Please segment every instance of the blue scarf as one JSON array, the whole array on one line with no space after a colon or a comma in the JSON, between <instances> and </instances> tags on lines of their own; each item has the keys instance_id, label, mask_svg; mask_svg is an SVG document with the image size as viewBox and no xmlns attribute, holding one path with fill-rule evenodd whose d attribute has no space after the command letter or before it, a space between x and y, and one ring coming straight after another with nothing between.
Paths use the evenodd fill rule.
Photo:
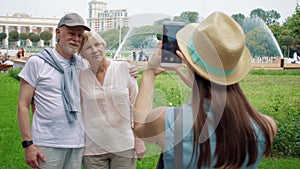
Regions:
<instances>
[{"instance_id":1,"label":"blue scarf","mask_svg":"<svg viewBox=\"0 0 300 169\"><path fill-rule=\"evenodd\" d=\"M64 70L63 68L57 59L56 56L50 48L46 48L40 53L35 55L38 56L46 62L51 66L55 68L58 71L63 74L63 78L61 81L61 87L64 106L69 123L70 122L74 122L77 118L76 112L80 112L80 99L79 86L78 81L76 77L75 64L76 64L77 56L74 55L70 61L69 60L70 66Z\"/></svg>"}]
</instances>

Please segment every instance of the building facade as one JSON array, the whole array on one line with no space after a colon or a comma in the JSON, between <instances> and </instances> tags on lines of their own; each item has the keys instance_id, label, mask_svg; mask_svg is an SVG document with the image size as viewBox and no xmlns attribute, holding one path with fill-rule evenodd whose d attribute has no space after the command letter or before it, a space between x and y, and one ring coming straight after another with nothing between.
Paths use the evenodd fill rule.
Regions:
<instances>
[{"instance_id":1,"label":"building facade","mask_svg":"<svg viewBox=\"0 0 300 169\"><path fill-rule=\"evenodd\" d=\"M0 33L4 31L7 35L7 38L3 39L1 43L3 49L4 48L10 48L11 46L26 47L32 46L32 42L28 39L24 42L23 43L20 39L18 42L12 42L14 43L8 41L9 33L9 32L13 31L17 31L19 34L22 33L30 33L32 32L39 35L39 34L44 31L48 31L53 34L52 35L52 39L50 42L50 46L54 46L56 41L55 36L55 30L59 21L59 18L51 18L37 17L33 17L25 13L16 13L11 16L5 15L7 16L0 16ZM44 44L43 40L40 40L37 45L40 46L44 46Z\"/></svg>"},{"instance_id":2,"label":"building facade","mask_svg":"<svg viewBox=\"0 0 300 169\"><path fill-rule=\"evenodd\" d=\"M7 37L0 42L0 48L7 49L14 47L30 47L33 45L29 38L25 41L20 40L16 42L9 42L9 32L16 31L20 34L21 33L34 33L38 35L44 31L49 31L52 35L52 39L50 42L50 46L55 46L56 41L55 32L58 23L60 18L31 17L31 15L24 13L16 13L11 16L0 16L0 33L5 32ZM107 10L107 3L100 0L93 0L88 3L89 7L89 14L87 20L87 24L92 30L100 33L112 29L117 29L129 26L129 19L127 9ZM43 40L40 40L37 45L37 46L41 47L45 46Z\"/></svg>"},{"instance_id":3,"label":"building facade","mask_svg":"<svg viewBox=\"0 0 300 169\"><path fill-rule=\"evenodd\" d=\"M116 29L124 27L127 27L129 24L129 19L127 9L115 9L117 10L110 9L112 10L107 9L107 3L104 2L100 0L93 0L88 3L89 8L89 18L87 19L87 23L89 27L90 27L92 31L101 32L103 32L112 29Z\"/></svg>"}]
</instances>

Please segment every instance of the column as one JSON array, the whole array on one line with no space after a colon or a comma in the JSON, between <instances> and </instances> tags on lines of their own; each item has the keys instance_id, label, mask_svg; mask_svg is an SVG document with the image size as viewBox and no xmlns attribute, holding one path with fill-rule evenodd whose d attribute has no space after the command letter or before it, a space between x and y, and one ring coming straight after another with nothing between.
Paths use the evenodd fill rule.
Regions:
<instances>
[{"instance_id":1,"label":"column","mask_svg":"<svg viewBox=\"0 0 300 169\"><path fill-rule=\"evenodd\" d=\"M8 50L8 35L9 37L8 33L9 35L8 29L9 31L9 26L5 26L5 32L7 35L7 37L4 41L3 47L7 48Z\"/></svg>"},{"instance_id":2,"label":"column","mask_svg":"<svg viewBox=\"0 0 300 169\"><path fill-rule=\"evenodd\" d=\"M26 40L25 45L26 47L30 46L30 41L29 36ZM27 26L25 30L27 31L25 31L28 35L30 32L30 26Z\"/></svg>"},{"instance_id":3,"label":"column","mask_svg":"<svg viewBox=\"0 0 300 169\"><path fill-rule=\"evenodd\" d=\"M44 47L44 40L41 39L40 42L39 42L41 47ZM45 27L41 27L41 32L39 32L39 34L43 32L45 29Z\"/></svg>"},{"instance_id":4,"label":"column","mask_svg":"<svg viewBox=\"0 0 300 169\"><path fill-rule=\"evenodd\" d=\"M30 26L29 29L29 33L33 32L33 26ZM31 46L32 48L32 43L30 39L29 40L28 46Z\"/></svg>"},{"instance_id":5,"label":"column","mask_svg":"<svg viewBox=\"0 0 300 169\"><path fill-rule=\"evenodd\" d=\"M20 36L21 30L21 26L17 26L17 31L19 34ZM18 47L22 46L21 45L20 40L18 41L17 42Z\"/></svg>"},{"instance_id":6,"label":"column","mask_svg":"<svg viewBox=\"0 0 300 169\"><path fill-rule=\"evenodd\" d=\"M56 31L55 33L56 27L52 27L52 41L51 45L54 47L56 44Z\"/></svg>"}]
</instances>

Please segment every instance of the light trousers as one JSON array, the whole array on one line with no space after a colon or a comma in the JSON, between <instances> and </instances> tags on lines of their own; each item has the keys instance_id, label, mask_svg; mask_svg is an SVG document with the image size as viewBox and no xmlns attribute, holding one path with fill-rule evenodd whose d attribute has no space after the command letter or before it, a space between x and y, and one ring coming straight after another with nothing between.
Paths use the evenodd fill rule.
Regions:
<instances>
[{"instance_id":1,"label":"light trousers","mask_svg":"<svg viewBox=\"0 0 300 169\"><path fill-rule=\"evenodd\" d=\"M59 148L43 147L39 147L46 159L45 163L40 160L39 159L39 163L42 169L81 169L82 160L84 148Z\"/></svg>"}]
</instances>

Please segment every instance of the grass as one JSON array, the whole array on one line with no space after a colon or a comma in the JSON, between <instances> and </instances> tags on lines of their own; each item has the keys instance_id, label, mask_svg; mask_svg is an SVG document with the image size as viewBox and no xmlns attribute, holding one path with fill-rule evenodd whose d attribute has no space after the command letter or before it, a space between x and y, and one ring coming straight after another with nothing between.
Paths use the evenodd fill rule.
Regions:
<instances>
[{"instance_id":1,"label":"grass","mask_svg":"<svg viewBox=\"0 0 300 169\"><path fill-rule=\"evenodd\" d=\"M0 121L0 152L1 156L0 161L0 169L19 169L26 168L26 166L22 148L20 142L21 144L21 138L18 126L16 110L17 110L17 99L19 87L19 81L9 76L8 73L0 73L0 92L1 100L0 105L1 109L0 116L1 116Z\"/></svg>"},{"instance_id":2,"label":"grass","mask_svg":"<svg viewBox=\"0 0 300 169\"><path fill-rule=\"evenodd\" d=\"M262 160L262 161L258 167L258 169L299 169L300 167L300 159L298 158L266 158Z\"/></svg>"},{"instance_id":3,"label":"grass","mask_svg":"<svg viewBox=\"0 0 300 169\"><path fill-rule=\"evenodd\" d=\"M294 107L291 110L299 114L300 98L300 71L295 71L291 73L278 73L274 72L268 73L267 72L257 72L252 72L241 82L241 86L244 90L251 103L259 110L264 113L276 117L275 119L280 122L279 125L282 125L282 120L294 118L289 116L285 112L281 114L272 114L274 109L282 110L280 104L284 105L288 107ZM1 108L0 115L0 152L1 156L0 161L0 169L25 169L29 168L25 163L23 148L21 146L21 138L18 127L16 111L17 109L17 101L19 86L19 81L13 78L7 73L0 73L0 92L1 100L0 104ZM175 77L171 74L168 74L159 76L156 85L156 87L160 89L156 91L155 96L162 96L160 97L156 97L156 106L161 104L170 105L177 105L182 104L177 97L186 97L186 95L182 96L178 93L185 93L189 90L181 87L184 85ZM300 168L300 159L289 156L272 157L264 158L259 167L261 169L295 169ZM147 152L143 160L137 162L137 168L142 169L155 168L160 151L157 145L151 144L147 144ZM299 121L295 124L299 126Z\"/></svg>"}]
</instances>

